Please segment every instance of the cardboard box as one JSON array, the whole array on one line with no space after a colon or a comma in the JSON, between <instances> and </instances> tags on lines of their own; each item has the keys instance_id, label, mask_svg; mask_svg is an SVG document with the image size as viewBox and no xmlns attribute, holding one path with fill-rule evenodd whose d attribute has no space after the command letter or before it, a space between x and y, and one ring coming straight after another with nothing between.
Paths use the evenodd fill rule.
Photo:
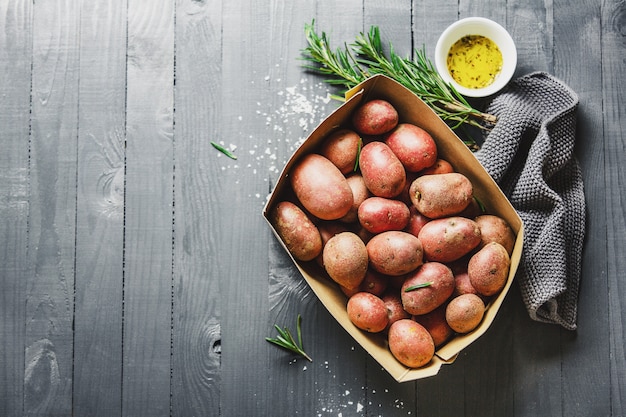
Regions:
<instances>
[{"instance_id":1,"label":"cardboard box","mask_svg":"<svg viewBox=\"0 0 626 417\"><path fill-rule=\"evenodd\" d=\"M290 191L288 176L291 169L302 156L316 151L324 138L337 129L348 126L350 114L362 103L375 98L382 98L393 104L398 111L401 122L412 123L428 131L437 143L439 156L450 162L457 172L461 172L472 181L475 195L484 205L488 213L500 216L507 220L517 235L517 239L511 259L511 268L505 288L487 306L484 318L478 328L468 334L456 336L437 350L431 363L419 369L407 368L395 359L388 349L385 335L366 333L352 324L346 312L347 298L315 261L302 262L292 259L306 281L322 303L342 327L385 369L400 383L436 375L443 364L450 364L455 360L459 352L485 333L493 321L513 281L521 256L523 237L523 224L519 216L498 186L480 164L474 155L447 125L421 100L412 92L390 78L383 76L374 76L346 93L346 101L317 127L291 157L284 168L277 184L263 210L263 214L281 244L287 249L269 221L269 214L274 205L283 200Z\"/></svg>"}]
</instances>

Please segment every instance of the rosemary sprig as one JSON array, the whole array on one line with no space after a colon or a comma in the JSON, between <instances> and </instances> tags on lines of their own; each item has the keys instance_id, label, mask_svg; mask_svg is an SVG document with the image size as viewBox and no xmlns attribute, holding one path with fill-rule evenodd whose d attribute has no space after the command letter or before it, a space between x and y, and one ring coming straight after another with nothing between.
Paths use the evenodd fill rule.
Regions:
<instances>
[{"instance_id":1,"label":"rosemary sprig","mask_svg":"<svg viewBox=\"0 0 626 417\"><path fill-rule=\"evenodd\" d=\"M230 158L234 160L237 160L237 156L222 146L217 143L213 141L211 141L211 145L216 149Z\"/></svg>"},{"instance_id":2,"label":"rosemary sprig","mask_svg":"<svg viewBox=\"0 0 626 417\"><path fill-rule=\"evenodd\" d=\"M303 59L312 63L310 64L305 64L304 67L324 75L331 76L324 81L332 85L342 85L347 90L367 79L369 75L364 73L362 68L355 64L355 60L351 53L350 49L345 44L344 49L338 48L334 51L331 49L329 39L324 31L319 35L315 32L314 21L310 25L305 23L305 37L309 46L304 50Z\"/></svg>"},{"instance_id":3,"label":"rosemary sprig","mask_svg":"<svg viewBox=\"0 0 626 417\"><path fill-rule=\"evenodd\" d=\"M266 341L302 356L312 363L312 358L305 352L303 348L301 328L301 323L302 319L300 314L297 315L297 336L298 340L297 343L287 326L284 329L275 324L274 326L278 333L277 338L272 338L266 337Z\"/></svg>"},{"instance_id":4,"label":"rosemary sprig","mask_svg":"<svg viewBox=\"0 0 626 417\"><path fill-rule=\"evenodd\" d=\"M414 59L400 57L389 43L389 57L384 53L379 28L373 25L367 35L361 33L356 37L355 42L333 51L327 35L322 31L320 35L314 30L314 21L310 24L305 24L305 35L308 46L302 51L304 60L309 62L303 67L330 77L324 81L330 84L343 86L346 90L351 88L373 75L384 74L395 80L416 94L455 130L465 124L484 129L486 124L493 124L497 120L494 116L480 111L472 107L462 95L451 85L443 80L427 57L424 48L416 50Z\"/></svg>"},{"instance_id":5,"label":"rosemary sprig","mask_svg":"<svg viewBox=\"0 0 626 417\"><path fill-rule=\"evenodd\" d=\"M433 285L433 282L424 282L426 283L422 283L407 287L404 291L405 292L409 292L414 291L418 289L425 288L430 286Z\"/></svg>"}]
</instances>

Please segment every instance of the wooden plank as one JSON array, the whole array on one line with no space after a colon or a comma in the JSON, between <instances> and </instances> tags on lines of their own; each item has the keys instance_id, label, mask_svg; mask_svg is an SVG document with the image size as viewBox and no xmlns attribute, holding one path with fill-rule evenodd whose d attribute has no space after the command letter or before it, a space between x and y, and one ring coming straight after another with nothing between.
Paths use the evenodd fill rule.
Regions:
<instances>
[{"instance_id":1,"label":"wooden plank","mask_svg":"<svg viewBox=\"0 0 626 417\"><path fill-rule=\"evenodd\" d=\"M223 295L222 326L222 413L270 415L280 413L292 414L312 409L311 403L302 401L313 386L308 378L302 379L300 366L288 366L290 357L265 341L265 337L274 335L273 323L294 327L297 311L303 314L307 329L311 329L314 323L309 312L296 303L300 299L290 298L276 311L274 302L283 302L273 298L272 279L276 267L268 250L274 239L260 214L267 195L283 163L292 151L291 147L304 133L303 126L281 124L288 114L282 115L280 124L274 120L275 112L288 98L267 93L273 91L284 91L284 85L295 85L291 91L294 95L299 87L299 62L294 59L302 45L304 24L315 15L309 5L265 2L250 4L223 4L223 45L222 96L224 101L223 130L225 144L236 143L239 157L236 165L222 163L226 168L220 175L222 188L231 184L231 203L218 205L221 216L239 225L238 230L224 235L222 251L230 252L223 265L237 281L222 275L220 287ZM228 209L234 203L232 199L248 201L235 213ZM282 399L280 403L262 400L269 396ZM238 175L238 184L232 184L232 175ZM241 323L247 323L243 337ZM246 255L244 264L236 259ZM288 129L294 129L292 137L288 135ZM247 68L244 62L250 62L254 65ZM306 118L306 113L293 118ZM265 248L260 252L252 247ZM235 366L243 361L244 366Z\"/></svg>"},{"instance_id":2,"label":"wooden plank","mask_svg":"<svg viewBox=\"0 0 626 417\"><path fill-rule=\"evenodd\" d=\"M74 263L76 184L76 163L78 95L78 39L76 35L79 24L75 1L68 1L61 3L39 3L34 7L33 28L32 108L30 165L31 179L31 195L29 223L29 256L31 267L27 281L26 315L25 384L24 411L26 415L67 415L71 413L72 399L74 284Z\"/></svg>"},{"instance_id":3,"label":"wooden plank","mask_svg":"<svg viewBox=\"0 0 626 417\"><path fill-rule=\"evenodd\" d=\"M122 404L123 415L134 416L167 415L170 410L170 362L172 298L173 180L174 159L173 146L174 12L173 2L160 3L147 0L131 0L128 4L128 33L126 126L126 188L125 213L123 361Z\"/></svg>"},{"instance_id":4,"label":"wooden plank","mask_svg":"<svg viewBox=\"0 0 626 417\"><path fill-rule=\"evenodd\" d=\"M554 4L554 73L576 91L579 96L577 138L578 152L585 160L585 172L584 176L589 229L593 231L587 240L604 242L607 236L605 227L607 218L620 219L608 210L610 199L605 188L608 175L598 175L614 165L610 160L611 136L605 136L605 141L588 141L587 138L603 137L603 86L601 77L596 76L602 72L602 56L611 56L612 52L605 53L601 49L602 27L599 2L591 2L573 7L571 3L557 0ZM609 251L604 245L586 244L583 261L584 266L578 301L578 330L574 333L563 330L562 343L563 415L611 415L611 380L606 377L610 372L610 329L608 322L611 307L609 303L609 287L606 273L598 273L607 270ZM584 61L588 64L584 66L577 64ZM605 151L604 162L601 155Z\"/></svg>"},{"instance_id":5,"label":"wooden plank","mask_svg":"<svg viewBox=\"0 0 626 417\"><path fill-rule=\"evenodd\" d=\"M126 89L126 3L117 1L97 2L83 1L80 6L80 72L78 129L78 166L77 185L75 327L74 358L74 414L79 415L101 416L122 415L122 336L123 288L125 139L126 121L125 117Z\"/></svg>"},{"instance_id":6,"label":"wooden plank","mask_svg":"<svg viewBox=\"0 0 626 417\"><path fill-rule=\"evenodd\" d=\"M0 7L0 54L0 119L0 188L0 234L3 238L0 242L0 416L23 415L24 388L26 300L28 268L28 223L30 194L29 177L29 141L32 52L32 2L1 2Z\"/></svg>"},{"instance_id":7,"label":"wooden plank","mask_svg":"<svg viewBox=\"0 0 626 417\"><path fill-rule=\"evenodd\" d=\"M553 24L554 26L552 3L534 1L529 3L519 0L507 3L506 27L509 31L515 42L518 55L518 62L515 76L521 76L534 71L544 71L551 72L553 68L553 57L552 53L554 42Z\"/></svg>"},{"instance_id":8,"label":"wooden plank","mask_svg":"<svg viewBox=\"0 0 626 417\"><path fill-rule=\"evenodd\" d=\"M433 1L413 2L413 8L412 15L413 25L412 29L413 35L413 48L420 50L424 47L427 57L434 63L434 55L437 42L440 35L446 27L458 20L459 8L458 1L445 0L439 2Z\"/></svg>"},{"instance_id":9,"label":"wooden plank","mask_svg":"<svg viewBox=\"0 0 626 417\"><path fill-rule=\"evenodd\" d=\"M172 416L217 414L220 407L221 378L220 369L220 354L221 342L220 317L223 295L220 290L220 282L227 274L221 265L220 250L230 228L230 213L221 219L216 209L217 201L229 193L221 190L221 167L226 158L220 158L209 142L221 140L222 105L221 100L222 10L220 1L197 2L193 1L179 1L176 5L176 67L174 151L175 165L175 193L173 312L172 331Z\"/></svg>"},{"instance_id":10,"label":"wooden plank","mask_svg":"<svg viewBox=\"0 0 626 417\"><path fill-rule=\"evenodd\" d=\"M602 56L602 120L604 141L583 141L595 143L594 150L604 150L604 161L598 160L586 170L589 187L593 187L592 179L597 173L604 166L606 182L604 190L606 190L606 218L599 214L600 219L595 224L601 224L602 219L608 219L606 253L607 265L606 274L608 278L609 368L611 382L610 401L610 410L613 415L623 413L626 408L626 332L626 284L623 279L626 263L623 255L626 251L626 238L624 233L626 229L624 193L626 173L626 139L624 131L626 92L623 81L626 77L624 66L624 30L626 19L626 2L613 0L608 2L601 2L600 17ZM603 263L593 262L593 253L584 259L591 267L585 267L585 277L593 277L600 273ZM588 242L603 242L602 237L594 234L588 238ZM589 78L597 81L598 73L592 73ZM596 207L599 213L602 209L601 200ZM591 316L588 325L593 325ZM584 60L590 59L585 55Z\"/></svg>"}]
</instances>

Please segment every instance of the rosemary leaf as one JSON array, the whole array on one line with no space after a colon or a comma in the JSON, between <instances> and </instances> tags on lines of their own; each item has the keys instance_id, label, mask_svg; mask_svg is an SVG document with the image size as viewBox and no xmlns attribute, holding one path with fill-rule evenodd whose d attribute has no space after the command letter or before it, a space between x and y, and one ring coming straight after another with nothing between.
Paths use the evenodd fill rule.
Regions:
<instances>
[{"instance_id":1,"label":"rosemary leaf","mask_svg":"<svg viewBox=\"0 0 626 417\"><path fill-rule=\"evenodd\" d=\"M238 159L237 158L237 156L225 148L215 142L211 141L211 145L216 149L224 154L230 158L234 160Z\"/></svg>"},{"instance_id":2,"label":"rosemary leaf","mask_svg":"<svg viewBox=\"0 0 626 417\"><path fill-rule=\"evenodd\" d=\"M403 291L405 292L409 292L414 291L418 289L425 288L430 286L434 283L432 282L424 282L426 283L422 283L418 284L408 287Z\"/></svg>"},{"instance_id":3,"label":"rosemary leaf","mask_svg":"<svg viewBox=\"0 0 626 417\"><path fill-rule=\"evenodd\" d=\"M355 164L353 170L353 172L357 172L359 165L360 156L363 144L362 140L360 137L357 146L357 150Z\"/></svg>"}]
</instances>

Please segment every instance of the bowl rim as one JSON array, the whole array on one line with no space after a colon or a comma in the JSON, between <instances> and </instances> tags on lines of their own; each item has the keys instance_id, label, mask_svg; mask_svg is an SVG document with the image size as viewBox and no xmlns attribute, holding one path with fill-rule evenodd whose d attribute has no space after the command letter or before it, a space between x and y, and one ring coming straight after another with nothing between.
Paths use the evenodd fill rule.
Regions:
<instances>
[{"instance_id":1,"label":"bowl rim","mask_svg":"<svg viewBox=\"0 0 626 417\"><path fill-rule=\"evenodd\" d=\"M453 85L456 90L461 94L468 97L486 97L494 94L501 90L512 78L517 66L517 52L515 44L510 34L502 25L488 18L475 16L461 19L448 26L442 33L437 42L435 50L435 65L438 72L445 82ZM468 35L481 35L486 36L496 43L503 55L503 63L502 70L491 85L479 89L471 89L458 84L449 73L446 60L447 54L452 44L462 37Z\"/></svg>"}]
</instances>

